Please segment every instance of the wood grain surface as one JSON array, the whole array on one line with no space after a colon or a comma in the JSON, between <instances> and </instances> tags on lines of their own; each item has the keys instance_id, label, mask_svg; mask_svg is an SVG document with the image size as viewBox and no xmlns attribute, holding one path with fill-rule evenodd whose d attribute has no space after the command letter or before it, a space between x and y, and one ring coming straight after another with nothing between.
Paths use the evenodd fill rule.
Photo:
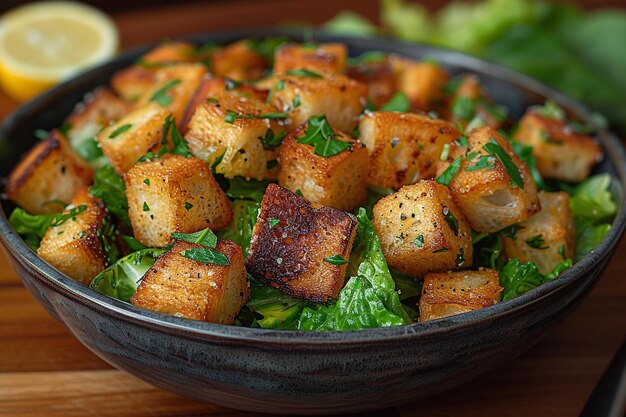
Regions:
<instances>
[{"instance_id":1,"label":"wood grain surface","mask_svg":"<svg viewBox=\"0 0 626 417\"><path fill-rule=\"evenodd\" d=\"M118 416L248 416L252 414L190 400L150 386L134 377L114 369L86 349L61 325L48 316L27 291L9 265L4 252L0 255L0 416ZM576 416L626 334L626 238L622 240L614 259L596 286L573 313L541 342L518 358L460 388L428 400L367 415L412 416ZM238 0L217 2L199 2L123 12L114 16L119 26L123 48L168 37L216 30L266 26L288 21L322 22L343 8L353 8L373 18L377 13L375 1L325 0L301 1L285 0L255 1ZM0 93L0 120L17 106ZM600 2L586 2L593 6Z\"/></svg>"}]
</instances>

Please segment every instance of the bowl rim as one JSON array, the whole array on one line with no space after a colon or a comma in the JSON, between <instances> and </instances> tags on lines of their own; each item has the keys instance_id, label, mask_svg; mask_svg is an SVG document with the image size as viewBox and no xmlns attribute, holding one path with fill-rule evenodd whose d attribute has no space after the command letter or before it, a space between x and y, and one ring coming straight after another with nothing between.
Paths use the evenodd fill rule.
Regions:
<instances>
[{"instance_id":1,"label":"bowl rim","mask_svg":"<svg viewBox=\"0 0 626 417\"><path fill-rule=\"evenodd\" d=\"M481 59L451 50L379 37L363 37L336 35L317 30L312 32L312 37L319 42L344 42L350 46L411 56L435 55L445 63L454 63L470 71L497 78L552 100L563 107L574 117L595 127L597 138L616 171L621 195L617 214L609 232L594 250L555 279L511 300L504 301L483 309L431 321L397 326L345 331L309 331L262 329L194 321L139 308L95 291L55 270L26 245L9 224L3 206L0 210L0 240L13 258L33 272L36 279L50 288L88 307L119 319L165 332L173 332L182 337L251 341L261 344L317 345L384 343L418 337L428 337L459 330L482 323L502 318L554 294L575 283L611 256L613 250L619 242L626 226L626 154L623 146L616 136L593 121L592 114L586 107L555 90L529 77ZM5 140L20 121L54 103L60 94L71 91L74 85L86 80L99 71L110 71L114 64L132 59L160 42L155 42L123 51L113 59L74 77L21 106L4 119L0 127L0 141ZM306 34L297 30L251 29L200 34L176 38L197 43L215 42L221 44L249 37L285 36L297 40L305 40Z\"/></svg>"}]
</instances>

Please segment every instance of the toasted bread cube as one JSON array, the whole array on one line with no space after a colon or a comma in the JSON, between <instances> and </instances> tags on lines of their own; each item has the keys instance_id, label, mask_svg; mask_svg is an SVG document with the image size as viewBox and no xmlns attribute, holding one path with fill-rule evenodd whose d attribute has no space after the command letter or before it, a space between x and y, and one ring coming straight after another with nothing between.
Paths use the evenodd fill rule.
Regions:
<instances>
[{"instance_id":1,"label":"toasted bread cube","mask_svg":"<svg viewBox=\"0 0 626 417\"><path fill-rule=\"evenodd\" d=\"M140 99L137 103L137 107L141 107L150 102L155 101L169 109L178 124L182 121L187 104L191 99L206 73L206 67L198 63L191 63L189 64L179 64L164 67L156 72L153 85Z\"/></svg>"},{"instance_id":2,"label":"toasted bread cube","mask_svg":"<svg viewBox=\"0 0 626 417\"><path fill-rule=\"evenodd\" d=\"M404 186L397 192L379 200L373 209L373 226L381 241L381 247L389 266L409 276L420 277L426 272L441 271L466 267L472 264L472 244L470 228L463 214L455 203L448 189L434 181L422 180L416 184Z\"/></svg>"},{"instance_id":3,"label":"toasted bread cube","mask_svg":"<svg viewBox=\"0 0 626 417\"><path fill-rule=\"evenodd\" d=\"M499 284L499 275L497 270L481 268L477 271L466 271L431 273L425 275L421 298L419 304L419 321L424 322L480 309L497 304L500 300L502 288Z\"/></svg>"},{"instance_id":4,"label":"toasted bread cube","mask_svg":"<svg viewBox=\"0 0 626 417\"><path fill-rule=\"evenodd\" d=\"M211 71L215 76L228 78L239 81L248 80L254 80L262 77L265 69L269 67L269 64L265 58L252 48L251 48L249 40L243 39L219 49L212 54L211 59Z\"/></svg>"},{"instance_id":5,"label":"toasted bread cube","mask_svg":"<svg viewBox=\"0 0 626 417\"><path fill-rule=\"evenodd\" d=\"M215 171L229 178L239 176L260 180L276 178L278 167L274 166L277 155L277 148L265 149L261 139L266 137L271 129L273 136L284 135L284 120L262 117L267 114L276 114L276 109L253 96L246 95L238 91L233 90L223 93L219 93L208 99L200 102L189 122L186 138L190 152L197 157L206 161L211 165L221 159Z\"/></svg>"},{"instance_id":6,"label":"toasted bread cube","mask_svg":"<svg viewBox=\"0 0 626 417\"><path fill-rule=\"evenodd\" d=\"M261 88L266 88L270 90L270 102L281 111L288 112L291 120L291 129L295 129L298 125L305 122L313 116L325 114L332 127L350 133L356 126L358 122L358 117L362 112L367 102L368 90L366 85L340 74L332 74L323 76L319 74L319 78L313 77L290 75L278 75L262 81L257 85Z\"/></svg>"},{"instance_id":7,"label":"toasted bread cube","mask_svg":"<svg viewBox=\"0 0 626 417\"><path fill-rule=\"evenodd\" d=\"M306 124L289 135L283 142L279 149L279 167L278 180L280 185L294 192L300 190L303 196L312 203L336 208L345 211L350 212L367 201L367 186L366 182L369 162L368 152L362 144L343 132L337 132L335 139L352 143L352 146L335 155L328 157L316 155L314 147L310 145L298 143L297 139L303 136L306 130Z\"/></svg>"},{"instance_id":8,"label":"toasted bread cube","mask_svg":"<svg viewBox=\"0 0 626 417\"><path fill-rule=\"evenodd\" d=\"M196 158L187 158L177 155L167 154L157 160L143 162L135 166L124 176L129 207L129 214L135 238L148 247L163 247L171 243L171 233L189 233L209 227L214 230L221 228L229 224L232 218L232 210L229 200L214 178L207 164Z\"/></svg>"},{"instance_id":9,"label":"toasted bread cube","mask_svg":"<svg viewBox=\"0 0 626 417\"><path fill-rule=\"evenodd\" d=\"M569 128L565 121L555 119L529 111L521 120L518 129L513 137L523 144L532 146L532 152L536 159L537 167L542 176L563 181L574 182L581 182L589 176L591 168L603 159L603 152L601 148L590 136L576 133Z\"/></svg>"},{"instance_id":10,"label":"toasted bread cube","mask_svg":"<svg viewBox=\"0 0 626 417\"><path fill-rule=\"evenodd\" d=\"M79 191L71 206L63 212L68 215L73 207L78 212L75 216L55 226L49 227L42 240L37 252L40 257L57 269L73 279L88 285L95 276L107 266L107 261L99 234L106 213L104 205L100 200L88 195L86 188Z\"/></svg>"},{"instance_id":11,"label":"toasted bread cube","mask_svg":"<svg viewBox=\"0 0 626 417\"><path fill-rule=\"evenodd\" d=\"M180 124L180 129L181 133L186 134L189 123L197 107L201 102L212 98L217 95L230 91L235 90L239 93L243 99L253 96L264 102L266 101L267 95L267 91L257 89L251 86L243 84L238 84L223 78L213 77L207 74L201 82L194 95L187 105L183 118Z\"/></svg>"},{"instance_id":12,"label":"toasted bread cube","mask_svg":"<svg viewBox=\"0 0 626 417\"><path fill-rule=\"evenodd\" d=\"M319 44L311 47L301 44L287 44L280 47L275 51L274 66L274 73L281 74L289 70L304 69L326 73L343 73L346 71L347 55L347 48L345 44L339 43L327 43L325 44Z\"/></svg>"},{"instance_id":13,"label":"toasted bread cube","mask_svg":"<svg viewBox=\"0 0 626 417\"><path fill-rule=\"evenodd\" d=\"M8 179L6 187L7 198L11 200L31 214L40 214L61 212L72 199L80 189L90 184L93 177L93 170L81 158L76 155L67 141L58 130L52 130L47 139L37 143L23 158L12 171Z\"/></svg>"},{"instance_id":14,"label":"toasted bread cube","mask_svg":"<svg viewBox=\"0 0 626 417\"><path fill-rule=\"evenodd\" d=\"M573 259L575 247L575 232L573 218L569 205L569 195L564 192L548 192L540 191L538 195L541 203L541 210L518 225L516 233L503 235L503 244L505 255L509 258L515 258L522 262L532 261L537 265L540 272L547 275L554 267L565 259Z\"/></svg>"},{"instance_id":15,"label":"toasted bread cube","mask_svg":"<svg viewBox=\"0 0 626 417\"><path fill-rule=\"evenodd\" d=\"M118 173L122 174L126 172L136 163L139 158L161 143L164 123L167 117L171 114L169 110L155 102L151 102L135 110L115 123L101 131L98 135L97 140L104 154Z\"/></svg>"},{"instance_id":16,"label":"toasted bread cube","mask_svg":"<svg viewBox=\"0 0 626 417\"><path fill-rule=\"evenodd\" d=\"M515 154L509 142L490 127L485 126L472 131L468 137L469 148L452 145L447 161L437 165L437 176L441 175L457 158L461 158L460 167L448 185L456 202L467 218L474 231L492 233L526 219L541 209L535 183L526 164ZM511 165L505 166L496 155L488 153L484 146L490 143L503 151ZM517 185L510 174L518 173L523 187Z\"/></svg>"},{"instance_id":17,"label":"toasted bread cube","mask_svg":"<svg viewBox=\"0 0 626 417\"><path fill-rule=\"evenodd\" d=\"M405 94L411 103L412 109L416 110L429 111L434 109L443 101L443 87L448 82L449 76L447 71L436 63L430 62L420 62L409 59L396 56L391 56L390 60L398 89Z\"/></svg>"},{"instance_id":18,"label":"toasted bread cube","mask_svg":"<svg viewBox=\"0 0 626 417\"><path fill-rule=\"evenodd\" d=\"M136 292L129 300L133 305L158 312L194 320L223 324L232 324L242 307L249 300L250 295L241 246L231 241L220 241L215 249L228 257L229 265L218 265L196 261L182 256L186 251L192 249L201 249L203 246L183 241L177 241L169 251L159 257L144 276Z\"/></svg>"},{"instance_id":19,"label":"toasted bread cube","mask_svg":"<svg viewBox=\"0 0 626 417\"><path fill-rule=\"evenodd\" d=\"M370 62L364 63L348 69L348 76L367 85L368 89L368 97L372 104L379 107L387 102L396 91L396 83L389 60L386 58L380 61Z\"/></svg>"},{"instance_id":20,"label":"toasted bread cube","mask_svg":"<svg viewBox=\"0 0 626 417\"><path fill-rule=\"evenodd\" d=\"M337 297L344 283L348 264L336 265L324 260L337 254L345 260L349 258L356 232L356 222L352 216L344 212L328 207L315 207L309 201L275 184L269 184L261 203L261 208L251 241L246 266L247 270L262 283L274 287L287 294L314 302L326 302Z\"/></svg>"},{"instance_id":21,"label":"toasted bread cube","mask_svg":"<svg viewBox=\"0 0 626 417\"><path fill-rule=\"evenodd\" d=\"M359 140L366 145L370 158L370 163L368 177L368 184L380 187L388 187L398 190L402 185L412 184L421 179L431 178L435 173L436 162L440 160L443 147L461 136L460 132L451 124L445 121L431 118L427 116L409 113L389 112L372 112L365 115L361 120L359 126Z\"/></svg>"},{"instance_id":22,"label":"toasted bread cube","mask_svg":"<svg viewBox=\"0 0 626 417\"><path fill-rule=\"evenodd\" d=\"M142 66L135 65L121 69L113 74L110 81L112 89L121 97L128 102L135 102L145 95L148 90L153 86L155 77L155 70L142 67Z\"/></svg>"},{"instance_id":23,"label":"toasted bread cube","mask_svg":"<svg viewBox=\"0 0 626 417\"><path fill-rule=\"evenodd\" d=\"M195 52L196 47L191 43L183 41L167 41L162 43L146 53L140 58L140 62L144 64L148 67L160 64L165 65L179 63L192 62L197 59L197 55Z\"/></svg>"},{"instance_id":24,"label":"toasted bread cube","mask_svg":"<svg viewBox=\"0 0 626 417\"><path fill-rule=\"evenodd\" d=\"M501 128L506 119L506 110L500 106L491 102L486 94L482 89L478 77L473 75L464 75L459 79L459 83L456 89L451 95L447 101L444 111L444 118L456 125L461 125L464 130L474 117L478 117L487 125L496 130Z\"/></svg>"}]
</instances>

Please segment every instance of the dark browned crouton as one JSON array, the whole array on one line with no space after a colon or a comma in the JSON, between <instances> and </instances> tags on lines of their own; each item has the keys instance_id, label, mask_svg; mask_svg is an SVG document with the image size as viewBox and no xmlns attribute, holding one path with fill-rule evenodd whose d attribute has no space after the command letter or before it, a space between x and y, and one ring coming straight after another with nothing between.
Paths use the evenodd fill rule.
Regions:
<instances>
[{"instance_id":1,"label":"dark browned crouton","mask_svg":"<svg viewBox=\"0 0 626 417\"><path fill-rule=\"evenodd\" d=\"M224 324L232 324L242 306L246 303L250 296L241 247L232 241L220 241L215 249L224 254L229 261L229 265L219 265L196 261L181 255L190 249L201 249L202 246L183 241L177 241L171 250L160 256L144 276L136 292L130 301L133 305L162 313L195 320Z\"/></svg>"},{"instance_id":2,"label":"dark browned crouton","mask_svg":"<svg viewBox=\"0 0 626 417\"><path fill-rule=\"evenodd\" d=\"M266 190L257 222L254 228L246 265L248 271L263 284L272 286L287 294L315 302L326 302L337 297L344 283L347 265L327 261L334 256L338 256L347 261L352 247L356 231L356 222L351 215L329 207L315 207L307 200L275 184L270 184Z\"/></svg>"}]
</instances>

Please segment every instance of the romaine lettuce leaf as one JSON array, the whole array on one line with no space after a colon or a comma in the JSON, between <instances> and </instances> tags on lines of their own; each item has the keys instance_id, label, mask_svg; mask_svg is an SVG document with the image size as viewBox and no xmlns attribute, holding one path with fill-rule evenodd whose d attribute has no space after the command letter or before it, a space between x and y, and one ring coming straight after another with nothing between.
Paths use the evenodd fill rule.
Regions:
<instances>
[{"instance_id":1,"label":"romaine lettuce leaf","mask_svg":"<svg viewBox=\"0 0 626 417\"><path fill-rule=\"evenodd\" d=\"M239 244L243 248L244 258L247 257L253 228L256 223L259 209L259 204L253 201L245 200L236 200L231 203L233 210L233 218L229 226L217 233L220 239L231 240Z\"/></svg>"},{"instance_id":2,"label":"romaine lettuce leaf","mask_svg":"<svg viewBox=\"0 0 626 417\"><path fill-rule=\"evenodd\" d=\"M510 259L504 266L500 272L500 284L503 288L502 295L502 301L513 299L555 278L562 272L572 265L571 261L567 259L556 265L552 271L545 275L540 273L535 263L530 261L523 263L516 259Z\"/></svg>"},{"instance_id":3,"label":"romaine lettuce leaf","mask_svg":"<svg viewBox=\"0 0 626 417\"><path fill-rule=\"evenodd\" d=\"M253 276L247 275L250 283L251 297L246 307L253 312L255 316L254 323L250 324L256 327L278 329L297 329L302 309L310 304L303 300L286 295L274 288L267 286L259 285Z\"/></svg>"},{"instance_id":4,"label":"romaine lettuce leaf","mask_svg":"<svg viewBox=\"0 0 626 417\"><path fill-rule=\"evenodd\" d=\"M594 222L602 222L610 219L617 213L617 205L613 200L610 187L611 187L612 179L609 173L604 173L592 176L577 186L574 193L570 199L569 205L575 218L584 219Z\"/></svg>"},{"instance_id":5,"label":"romaine lettuce leaf","mask_svg":"<svg viewBox=\"0 0 626 417\"><path fill-rule=\"evenodd\" d=\"M37 251L44 235L58 214L30 214L21 208L14 209L9 218L9 223L17 233L21 236L24 241L32 250Z\"/></svg>"},{"instance_id":6,"label":"romaine lettuce leaf","mask_svg":"<svg viewBox=\"0 0 626 417\"><path fill-rule=\"evenodd\" d=\"M128 214L128 204L125 191L125 185L123 180L111 166L108 165L96 170L93 185L89 187L89 193L95 197L101 199L104 203L108 211L120 221L124 225L130 228L131 226Z\"/></svg>"}]
</instances>

